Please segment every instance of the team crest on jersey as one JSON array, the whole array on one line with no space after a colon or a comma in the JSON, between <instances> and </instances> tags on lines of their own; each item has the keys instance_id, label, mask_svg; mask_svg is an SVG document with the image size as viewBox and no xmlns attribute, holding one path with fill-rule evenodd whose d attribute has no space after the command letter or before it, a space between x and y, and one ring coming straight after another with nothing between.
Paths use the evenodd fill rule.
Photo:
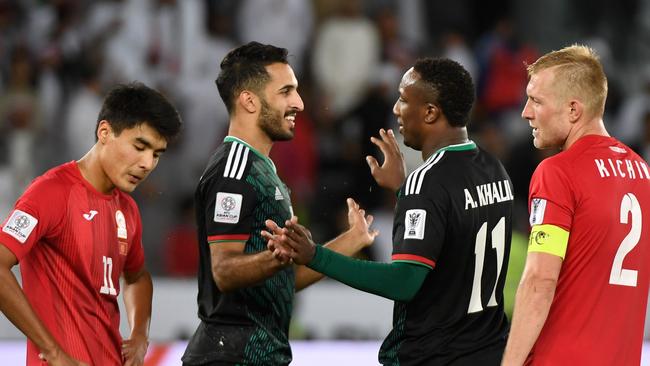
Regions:
<instances>
[{"instance_id":1,"label":"team crest on jersey","mask_svg":"<svg viewBox=\"0 0 650 366\"><path fill-rule=\"evenodd\" d=\"M243 196L240 194L224 192L218 192L216 197L214 218L212 219L216 222L232 224L235 224L239 222Z\"/></svg>"},{"instance_id":2,"label":"team crest on jersey","mask_svg":"<svg viewBox=\"0 0 650 366\"><path fill-rule=\"evenodd\" d=\"M531 226L536 225L544 223L543 222L545 211L547 200L540 198L533 198L531 201L531 211L529 221Z\"/></svg>"},{"instance_id":3,"label":"team crest on jersey","mask_svg":"<svg viewBox=\"0 0 650 366\"><path fill-rule=\"evenodd\" d=\"M14 210L14 211L3 227L2 231L10 235L20 242L20 243L24 244L28 238L38 222L36 218L27 213L20 210Z\"/></svg>"},{"instance_id":4,"label":"team crest on jersey","mask_svg":"<svg viewBox=\"0 0 650 366\"><path fill-rule=\"evenodd\" d=\"M127 239L127 234L126 221L123 213L119 210L117 210L115 214L115 218L117 226L117 237L120 239Z\"/></svg>"},{"instance_id":5,"label":"team crest on jersey","mask_svg":"<svg viewBox=\"0 0 650 366\"><path fill-rule=\"evenodd\" d=\"M417 239L421 240L424 238L425 228L426 215L426 211L422 209L412 209L406 211L405 220L405 226L404 239Z\"/></svg>"}]
</instances>

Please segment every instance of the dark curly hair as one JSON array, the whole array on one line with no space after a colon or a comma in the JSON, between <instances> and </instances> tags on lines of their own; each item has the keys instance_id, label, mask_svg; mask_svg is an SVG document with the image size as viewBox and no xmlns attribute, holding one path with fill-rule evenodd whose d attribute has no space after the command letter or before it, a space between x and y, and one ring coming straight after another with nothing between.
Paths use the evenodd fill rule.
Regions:
<instances>
[{"instance_id":1,"label":"dark curly hair","mask_svg":"<svg viewBox=\"0 0 650 366\"><path fill-rule=\"evenodd\" d=\"M458 127L463 127L467 125L469 121L470 112L475 99L475 94L474 85L468 72L458 63L452 60L443 58L425 58L417 60L414 66L414 70L420 75L422 82L432 89L434 99L432 102L441 108L450 125Z\"/></svg>"},{"instance_id":2,"label":"dark curly hair","mask_svg":"<svg viewBox=\"0 0 650 366\"><path fill-rule=\"evenodd\" d=\"M221 63L221 70L216 81L217 88L222 99L227 108L228 112L232 114L234 105L234 100L242 90L250 90L254 92L259 93L267 82L270 80L270 76L264 67L274 63L280 63L289 64L287 59L288 53L288 49L263 44L256 42L250 42L246 44L230 51L224 58Z\"/></svg>"},{"instance_id":3,"label":"dark curly hair","mask_svg":"<svg viewBox=\"0 0 650 366\"><path fill-rule=\"evenodd\" d=\"M102 120L108 121L115 134L119 135L123 130L132 128L144 123L150 126L168 142L175 140L180 133L182 126L182 120L177 110L164 95L140 82L134 82L126 84L118 84L110 90L105 98L97 120L95 135L97 141L97 128Z\"/></svg>"}]
</instances>

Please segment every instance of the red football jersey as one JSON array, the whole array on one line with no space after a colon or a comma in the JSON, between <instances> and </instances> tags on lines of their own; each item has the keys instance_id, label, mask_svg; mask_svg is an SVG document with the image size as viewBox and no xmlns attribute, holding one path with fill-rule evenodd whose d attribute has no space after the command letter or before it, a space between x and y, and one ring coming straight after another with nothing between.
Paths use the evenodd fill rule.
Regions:
<instances>
[{"instance_id":1,"label":"red football jersey","mask_svg":"<svg viewBox=\"0 0 650 366\"><path fill-rule=\"evenodd\" d=\"M590 135L581 138L567 150L545 160L537 168L531 181L529 198L531 214L531 225L550 224L565 228L569 233L568 246L548 318L526 364L539 365L639 365L640 361L650 272L650 225L646 224L650 218L650 172L645 161L628 147L611 137Z\"/></svg>"},{"instance_id":2,"label":"red football jersey","mask_svg":"<svg viewBox=\"0 0 650 366\"><path fill-rule=\"evenodd\" d=\"M93 365L122 365L119 311L117 297L120 291L119 277L123 271L136 272L142 268L144 259L141 241L141 222L136 204L129 195L116 189L109 195L102 194L83 178L77 164L73 161L52 169L36 179L18 200L14 209L2 226L0 242L12 251L19 260L25 295L39 317L65 351L73 357ZM27 365L46 365L38 357L39 349L29 340L27 350Z\"/></svg>"}]
</instances>

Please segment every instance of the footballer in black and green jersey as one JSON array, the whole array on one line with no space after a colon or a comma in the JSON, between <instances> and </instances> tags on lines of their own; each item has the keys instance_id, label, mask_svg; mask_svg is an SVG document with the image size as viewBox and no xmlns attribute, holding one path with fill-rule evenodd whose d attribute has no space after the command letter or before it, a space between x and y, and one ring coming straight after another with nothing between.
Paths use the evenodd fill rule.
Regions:
<instances>
[{"instance_id":1,"label":"footballer in black and green jersey","mask_svg":"<svg viewBox=\"0 0 650 366\"><path fill-rule=\"evenodd\" d=\"M409 175L399 191L393 230L393 263L404 262L431 268L415 296L409 301L396 301L394 309L393 329L382 345L379 356L380 362L385 365L449 365L498 364L504 349L509 326L504 312L503 291L511 241L513 193L510 179L499 161L470 141L441 148Z\"/></svg>"},{"instance_id":2,"label":"footballer in black and green jersey","mask_svg":"<svg viewBox=\"0 0 650 366\"><path fill-rule=\"evenodd\" d=\"M291 360L291 352L287 337L295 285L294 267L288 266L256 285L222 293L216 285L212 275L210 245L217 245L221 242L245 241L245 253L254 253L267 250L266 241L259 235L267 218L282 223L291 218L292 210L288 189L277 175L273 162L242 140L228 136L212 157L201 179L195 194L196 210L200 247L198 311L201 324L190 341L182 361L188 365L236 364L255 365L287 365Z\"/></svg>"}]
</instances>

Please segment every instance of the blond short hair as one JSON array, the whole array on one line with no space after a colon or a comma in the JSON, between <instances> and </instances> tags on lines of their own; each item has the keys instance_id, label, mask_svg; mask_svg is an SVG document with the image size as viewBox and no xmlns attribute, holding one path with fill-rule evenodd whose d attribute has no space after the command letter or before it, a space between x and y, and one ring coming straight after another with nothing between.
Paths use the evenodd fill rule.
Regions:
<instances>
[{"instance_id":1,"label":"blond short hair","mask_svg":"<svg viewBox=\"0 0 650 366\"><path fill-rule=\"evenodd\" d=\"M603 115L608 89L607 80L598 56L592 48L582 45L574 45L548 53L541 57L534 63L527 67L529 77L547 68L554 68L554 84L558 89L559 95L565 99L576 98L583 102L587 113L593 117Z\"/></svg>"}]
</instances>

